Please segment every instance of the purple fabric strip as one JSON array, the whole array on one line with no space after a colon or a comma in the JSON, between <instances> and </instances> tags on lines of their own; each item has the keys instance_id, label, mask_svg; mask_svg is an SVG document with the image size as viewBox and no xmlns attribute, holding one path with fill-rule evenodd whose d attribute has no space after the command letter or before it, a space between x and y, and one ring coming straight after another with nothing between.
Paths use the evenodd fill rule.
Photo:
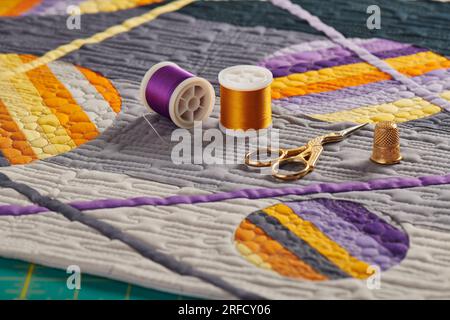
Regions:
<instances>
[{"instance_id":1,"label":"purple fabric strip","mask_svg":"<svg viewBox=\"0 0 450 320\"><path fill-rule=\"evenodd\" d=\"M273 55L264 59L260 64L270 69L280 67L287 64L292 64L304 62L313 62L334 59L332 58L347 57L355 54L352 52L338 45L337 46L313 50L307 51L309 50L300 51L301 49L297 52L290 52L285 54ZM391 51L393 51L406 48L412 45L383 39L375 39L361 43L360 45L373 53ZM291 47L292 51L296 50L295 46Z\"/></svg>"},{"instance_id":2,"label":"purple fabric strip","mask_svg":"<svg viewBox=\"0 0 450 320\"><path fill-rule=\"evenodd\" d=\"M274 101L275 105L283 107L288 110L294 112L300 112L303 114L321 114L334 112L354 108L358 108L362 106L383 104L388 103L404 98L411 98L415 97L414 93L408 90L404 84L395 80L387 80L358 86L349 87L338 90L305 95L301 96L294 96ZM440 69L429 72L423 75L411 78L416 82L436 92L441 92L445 90L450 90L450 83L444 80L450 76L450 69Z\"/></svg>"},{"instance_id":3,"label":"purple fabric strip","mask_svg":"<svg viewBox=\"0 0 450 320\"><path fill-rule=\"evenodd\" d=\"M353 54L345 56L336 56L331 58L314 61L301 61L299 60L276 67L273 65L265 65L265 67L272 71L274 77L282 77L294 73L302 73L313 70L319 70L325 68L329 68L337 66L365 62L365 61ZM428 49L411 46L408 47L390 51L384 51L373 54L381 59L386 59L415 54L421 52L428 51Z\"/></svg>"},{"instance_id":4,"label":"purple fabric strip","mask_svg":"<svg viewBox=\"0 0 450 320\"><path fill-rule=\"evenodd\" d=\"M338 31L324 23L317 17L305 10L300 6L288 0L270 0L274 5L284 9L291 13L293 15L305 21L317 30L322 32L334 42L339 44L357 54L361 59L378 68L379 70L388 74L394 79L404 84L413 92L418 96L429 102L446 110L450 111L450 103L436 94L421 86L413 80L402 74L390 66L389 64L375 56L364 48L347 39Z\"/></svg>"},{"instance_id":5,"label":"purple fabric strip","mask_svg":"<svg viewBox=\"0 0 450 320\"><path fill-rule=\"evenodd\" d=\"M386 248L400 261L405 257L409 246L409 240L408 235L391 225L387 223L379 217L361 206L357 209L355 208L355 204L349 201L343 201L338 204L337 202L330 199L322 199L322 204L331 211L335 212L339 217L357 227L362 232L368 234L380 244Z\"/></svg>"},{"instance_id":6,"label":"purple fabric strip","mask_svg":"<svg viewBox=\"0 0 450 320\"><path fill-rule=\"evenodd\" d=\"M325 199L316 199L299 202L288 202L284 203L303 219L311 222L331 239L343 247L353 256L372 265L378 265L383 271L398 263L404 258L409 246L409 240L406 234L392 226L368 210L360 204L348 201Z\"/></svg>"},{"instance_id":7,"label":"purple fabric strip","mask_svg":"<svg viewBox=\"0 0 450 320\"><path fill-rule=\"evenodd\" d=\"M274 102L275 105L285 107L290 111L299 112L306 114L321 114L328 113L371 105L375 105L393 102L402 98L409 98L414 97L413 93L406 91L403 85L394 80L387 80L359 86L349 87L337 90L291 97L281 99Z\"/></svg>"},{"instance_id":8,"label":"purple fabric strip","mask_svg":"<svg viewBox=\"0 0 450 320\"><path fill-rule=\"evenodd\" d=\"M268 188L244 189L228 192L223 192L205 195L194 195L172 196L164 198L150 197L146 196L126 199L101 199L89 201L75 201L68 204L80 210L89 210L108 209L124 207L135 207L148 205L157 206L166 206L182 204L191 204L215 202L239 198L252 199L257 199L278 197L292 195L306 195L324 193L336 193L358 191L365 191L384 190L402 188L408 188L437 185L450 184L450 174L440 176L408 177L385 178L372 180L365 182L321 183L305 186L278 188ZM47 208L34 205L27 206L11 205L4 205L0 207L0 216L16 216L33 214L47 212Z\"/></svg>"},{"instance_id":9,"label":"purple fabric strip","mask_svg":"<svg viewBox=\"0 0 450 320\"><path fill-rule=\"evenodd\" d=\"M178 85L187 79L193 77L192 74L176 66L168 65L159 69L153 74L148 83L146 89L146 99L151 108L158 113L170 119L170 115L168 106L172 94Z\"/></svg>"}]
</instances>

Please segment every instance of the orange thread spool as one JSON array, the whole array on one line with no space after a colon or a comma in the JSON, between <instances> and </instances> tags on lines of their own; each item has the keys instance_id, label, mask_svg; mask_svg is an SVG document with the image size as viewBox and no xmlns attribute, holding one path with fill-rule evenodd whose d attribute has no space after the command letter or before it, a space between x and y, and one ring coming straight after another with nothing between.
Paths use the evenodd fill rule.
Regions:
<instances>
[{"instance_id":1,"label":"orange thread spool","mask_svg":"<svg viewBox=\"0 0 450 320\"><path fill-rule=\"evenodd\" d=\"M268 128L272 125L271 93L270 84L272 83L273 77L270 71L262 67L247 65L239 65L222 70L219 74L220 92L221 107L220 112L220 123L221 129L227 133L234 133L234 131L258 130Z\"/></svg>"}]
</instances>

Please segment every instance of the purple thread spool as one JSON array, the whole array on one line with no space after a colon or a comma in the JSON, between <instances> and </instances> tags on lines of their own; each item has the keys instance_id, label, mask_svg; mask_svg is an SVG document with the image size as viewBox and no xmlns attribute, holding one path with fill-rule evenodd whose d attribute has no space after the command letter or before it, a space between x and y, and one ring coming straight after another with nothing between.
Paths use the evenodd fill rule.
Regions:
<instances>
[{"instance_id":1,"label":"purple thread spool","mask_svg":"<svg viewBox=\"0 0 450 320\"><path fill-rule=\"evenodd\" d=\"M140 94L144 105L151 110L163 116L172 120L178 127L185 128L192 128L195 122L204 120L208 118L213 109L215 100L215 94L214 89L210 83L206 80L196 76L184 70L174 63L170 62L161 62L151 67L145 75L141 83Z\"/></svg>"}]
</instances>

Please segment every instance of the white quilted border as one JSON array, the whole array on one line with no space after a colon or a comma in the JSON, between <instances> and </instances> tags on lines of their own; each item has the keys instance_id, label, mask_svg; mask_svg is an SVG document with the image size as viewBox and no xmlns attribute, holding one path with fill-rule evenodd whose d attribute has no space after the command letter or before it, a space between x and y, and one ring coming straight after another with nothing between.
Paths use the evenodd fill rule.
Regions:
<instances>
[{"instance_id":1,"label":"white quilted border","mask_svg":"<svg viewBox=\"0 0 450 320\"><path fill-rule=\"evenodd\" d=\"M279 199L250 200L246 199L237 199L227 201L194 205L182 205L163 207L148 206L132 208L119 208L86 212L90 215L118 227L128 233L154 245L157 244L160 250L228 281L235 285L274 299L319 298L440 298L448 296L450 273L448 254L450 250L450 235L444 232L416 227L408 223L402 223L410 237L410 249L404 261L382 274L382 290L368 290L364 281L346 279L319 283L296 281L253 266L238 254L232 242L234 231L242 219L255 210L277 203ZM71 264L78 264L84 272L129 282L139 285L188 295L219 298L231 298L229 295L216 288L190 277L181 277L144 258L119 241L111 241L87 227L76 222L70 222L56 212L29 216L0 218L0 241L4 244L0 250L1 256L26 260L53 267L64 268ZM132 178L123 175L84 170L77 171L56 165L41 162L23 167L8 167L6 174L15 181L26 183L44 194L57 194L59 199L67 201L110 197L111 190L123 190L122 197L146 194L151 195L167 196L176 193L199 193L201 190L181 189ZM49 177L47 185L43 186L40 180L45 176ZM87 180L90 187L91 192L86 191Z\"/></svg>"}]
</instances>

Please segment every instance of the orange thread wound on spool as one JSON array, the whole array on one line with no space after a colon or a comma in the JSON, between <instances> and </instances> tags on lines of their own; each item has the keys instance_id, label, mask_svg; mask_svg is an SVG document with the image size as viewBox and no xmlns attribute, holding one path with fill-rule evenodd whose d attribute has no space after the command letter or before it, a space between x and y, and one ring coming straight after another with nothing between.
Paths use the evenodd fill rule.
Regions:
<instances>
[{"instance_id":1,"label":"orange thread wound on spool","mask_svg":"<svg viewBox=\"0 0 450 320\"><path fill-rule=\"evenodd\" d=\"M221 101L221 124L226 128L234 130L264 129L270 126L272 122L271 107L271 94L270 87L255 91L233 91L222 86L220 87Z\"/></svg>"},{"instance_id":2,"label":"orange thread wound on spool","mask_svg":"<svg viewBox=\"0 0 450 320\"><path fill-rule=\"evenodd\" d=\"M271 102L271 90L270 85L273 79L272 73L267 69L262 67L249 65L239 65L224 69L219 74L219 78L221 97L220 123L223 129L232 131L237 130L244 130L242 131L265 129L271 126L272 121Z\"/></svg>"}]
</instances>

